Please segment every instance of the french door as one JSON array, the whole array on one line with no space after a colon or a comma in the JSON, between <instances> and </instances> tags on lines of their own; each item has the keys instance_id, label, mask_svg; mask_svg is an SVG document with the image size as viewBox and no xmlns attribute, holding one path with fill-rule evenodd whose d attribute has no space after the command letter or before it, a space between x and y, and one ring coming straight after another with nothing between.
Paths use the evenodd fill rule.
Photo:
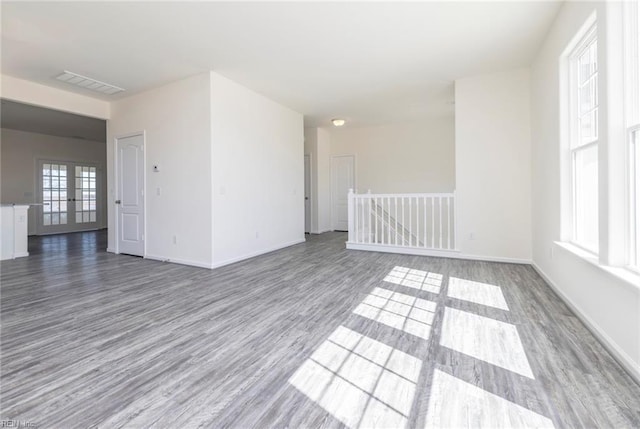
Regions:
<instances>
[{"instance_id":1,"label":"french door","mask_svg":"<svg viewBox=\"0 0 640 429\"><path fill-rule=\"evenodd\" d=\"M38 234L60 233L96 229L98 224L99 181L96 164L41 160L39 164L39 202L44 204L38 208L37 230Z\"/></svg>"}]
</instances>

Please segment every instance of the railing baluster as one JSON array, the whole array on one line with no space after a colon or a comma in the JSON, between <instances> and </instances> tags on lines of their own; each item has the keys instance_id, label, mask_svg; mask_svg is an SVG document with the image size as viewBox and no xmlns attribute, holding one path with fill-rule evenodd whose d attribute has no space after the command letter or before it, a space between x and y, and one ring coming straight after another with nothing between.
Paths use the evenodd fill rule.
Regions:
<instances>
[{"instance_id":1,"label":"railing baluster","mask_svg":"<svg viewBox=\"0 0 640 429\"><path fill-rule=\"evenodd\" d=\"M402 246L405 246L406 242L405 231L405 223L406 225L405 216L405 197L402 197L402 223L401 227L402 231Z\"/></svg>"},{"instance_id":2,"label":"railing baluster","mask_svg":"<svg viewBox=\"0 0 640 429\"><path fill-rule=\"evenodd\" d=\"M411 197L408 199L409 203L408 211L409 213L409 225L408 232L409 246L412 246L412 199Z\"/></svg>"},{"instance_id":3,"label":"railing baluster","mask_svg":"<svg viewBox=\"0 0 640 429\"><path fill-rule=\"evenodd\" d=\"M413 197L409 197L409 202L409 246L413 246L413 238L414 234L413 223L413 210L414 206Z\"/></svg>"},{"instance_id":4,"label":"railing baluster","mask_svg":"<svg viewBox=\"0 0 640 429\"><path fill-rule=\"evenodd\" d=\"M416 222L415 239L415 246L418 247L420 246L420 198L416 196L415 201Z\"/></svg>"},{"instance_id":5,"label":"railing baluster","mask_svg":"<svg viewBox=\"0 0 640 429\"><path fill-rule=\"evenodd\" d=\"M369 238L371 233L370 220L370 215L368 210L370 198L367 196L363 202L363 213L364 221L367 226L366 227L366 234L364 238L365 243L369 243Z\"/></svg>"},{"instance_id":6,"label":"railing baluster","mask_svg":"<svg viewBox=\"0 0 640 429\"><path fill-rule=\"evenodd\" d=\"M377 243L379 242L378 237L378 200L376 196L374 199L374 217L375 221L374 238L375 238L374 242Z\"/></svg>"},{"instance_id":7,"label":"railing baluster","mask_svg":"<svg viewBox=\"0 0 640 429\"><path fill-rule=\"evenodd\" d=\"M355 225L354 218L355 214L354 199L354 194L353 189L350 188L348 192L348 210L347 208L348 216L348 242L354 242Z\"/></svg>"},{"instance_id":8,"label":"railing baluster","mask_svg":"<svg viewBox=\"0 0 640 429\"><path fill-rule=\"evenodd\" d=\"M439 201L439 249L442 249L443 246L442 241L442 197L438 197Z\"/></svg>"},{"instance_id":9,"label":"railing baluster","mask_svg":"<svg viewBox=\"0 0 640 429\"><path fill-rule=\"evenodd\" d=\"M387 203L388 209L387 214L388 212L387 221L387 235L388 233L387 240L387 244L391 245L392 244L391 239L391 198L387 198Z\"/></svg>"},{"instance_id":10,"label":"railing baluster","mask_svg":"<svg viewBox=\"0 0 640 429\"><path fill-rule=\"evenodd\" d=\"M387 244L388 223L384 217L386 212L385 207L387 199L383 197L382 200L382 223L381 227L382 231L382 244Z\"/></svg>"},{"instance_id":11,"label":"railing baluster","mask_svg":"<svg viewBox=\"0 0 640 429\"><path fill-rule=\"evenodd\" d=\"M363 220L363 208L362 203L363 205L363 200L362 196L359 196L359 205L358 203L359 209L359 222L360 226L359 235L359 239L361 243L364 243L364 232L365 226Z\"/></svg>"},{"instance_id":12,"label":"railing baluster","mask_svg":"<svg viewBox=\"0 0 640 429\"><path fill-rule=\"evenodd\" d=\"M373 199L370 194L368 200L368 208L367 215L368 221L370 225L370 232L368 237L369 243L373 243L373 239L375 234L375 230L371 231L373 226L373 222L371 218L372 208Z\"/></svg>"},{"instance_id":13,"label":"railing baluster","mask_svg":"<svg viewBox=\"0 0 640 429\"><path fill-rule=\"evenodd\" d=\"M366 213L367 197L363 195L362 204L362 217L364 229L363 234L363 243L367 244L367 237L369 230L368 222L367 220Z\"/></svg>"},{"instance_id":14,"label":"railing baluster","mask_svg":"<svg viewBox=\"0 0 640 429\"><path fill-rule=\"evenodd\" d=\"M398 245L398 197L395 197L394 200L395 218L394 216L395 224L394 232L395 240L395 245Z\"/></svg>"},{"instance_id":15,"label":"railing baluster","mask_svg":"<svg viewBox=\"0 0 640 429\"><path fill-rule=\"evenodd\" d=\"M431 248L435 248L435 199L434 197L430 197L431 205L431 221L432 219L431 226Z\"/></svg>"},{"instance_id":16,"label":"railing baluster","mask_svg":"<svg viewBox=\"0 0 640 429\"><path fill-rule=\"evenodd\" d=\"M424 237L423 242L423 247L427 248L427 207L426 203L427 199L426 197L422 197L423 199L424 217L423 215L424 221L423 225L424 227L423 233Z\"/></svg>"},{"instance_id":17,"label":"railing baluster","mask_svg":"<svg viewBox=\"0 0 640 429\"><path fill-rule=\"evenodd\" d=\"M360 210L362 229L361 233L361 237L362 243L366 243L365 240L365 232L366 226L364 216L364 196L361 196L360 201Z\"/></svg>"},{"instance_id":18,"label":"railing baluster","mask_svg":"<svg viewBox=\"0 0 640 429\"><path fill-rule=\"evenodd\" d=\"M369 207L369 203L370 199L368 195L364 200L363 203L363 214L364 220L366 227L365 243L369 243L370 233L371 235L370 217L367 208Z\"/></svg>"},{"instance_id":19,"label":"railing baluster","mask_svg":"<svg viewBox=\"0 0 640 429\"><path fill-rule=\"evenodd\" d=\"M415 226L416 224L415 231L415 246L418 247L420 246L420 198L416 196L415 201L415 207L416 219Z\"/></svg>"},{"instance_id":20,"label":"railing baluster","mask_svg":"<svg viewBox=\"0 0 640 429\"><path fill-rule=\"evenodd\" d=\"M353 222L354 226L353 237L353 241L357 243L359 243L358 234L359 236L358 214L358 202L357 195L354 194L353 197Z\"/></svg>"},{"instance_id":21,"label":"railing baluster","mask_svg":"<svg viewBox=\"0 0 640 429\"><path fill-rule=\"evenodd\" d=\"M447 197L447 224L448 230L447 237L448 241L447 248L451 250L451 227L450 229L451 223L451 216L450 197Z\"/></svg>"},{"instance_id":22,"label":"railing baluster","mask_svg":"<svg viewBox=\"0 0 640 429\"><path fill-rule=\"evenodd\" d=\"M421 197L416 197L416 247L420 247L421 239L421 222L420 209Z\"/></svg>"}]
</instances>

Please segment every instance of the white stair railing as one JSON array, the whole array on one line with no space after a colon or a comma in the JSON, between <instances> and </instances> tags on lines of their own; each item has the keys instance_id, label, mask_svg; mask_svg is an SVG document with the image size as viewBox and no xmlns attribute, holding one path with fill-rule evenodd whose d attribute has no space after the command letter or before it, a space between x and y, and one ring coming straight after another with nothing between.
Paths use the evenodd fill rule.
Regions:
<instances>
[{"instance_id":1,"label":"white stair railing","mask_svg":"<svg viewBox=\"0 0 640 429\"><path fill-rule=\"evenodd\" d=\"M456 251L455 216L455 193L393 194L358 194L350 190L348 202L349 220L349 230L348 247L366 250L378 250L382 247L393 247L397 249L416 249L442 251Z\"/></svg>"}]
</instances>

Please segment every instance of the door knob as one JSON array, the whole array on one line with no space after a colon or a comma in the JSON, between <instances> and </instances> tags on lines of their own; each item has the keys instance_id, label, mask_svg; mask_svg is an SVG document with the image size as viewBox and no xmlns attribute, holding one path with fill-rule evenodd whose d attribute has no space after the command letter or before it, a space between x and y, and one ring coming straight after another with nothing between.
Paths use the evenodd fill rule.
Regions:
<instances>
[{"instance_id":1,"label":"door knob","mask_svg":"<svg viewBox=\"0 0 640 429\"><path fill-rule=\"evenodd\" d=\"M116 199L115 204L121 204L121 200L117 200Z\"/></svg>"}]
</instances>

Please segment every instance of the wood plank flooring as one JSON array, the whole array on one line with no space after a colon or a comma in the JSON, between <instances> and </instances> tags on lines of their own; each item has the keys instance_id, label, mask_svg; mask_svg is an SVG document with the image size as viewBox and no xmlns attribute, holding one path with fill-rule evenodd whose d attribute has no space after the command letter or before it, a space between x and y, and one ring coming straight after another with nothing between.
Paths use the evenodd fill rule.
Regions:
<instances>
[{"instance_id":1,"label":"wood plank flooring","mask_svg":"<svg viewBox=\"0 0 640 429\"><path fill-rule=\"evenodd\" d=\"M640 388L625 372L529 266L352 251L344 250L345 233L330 233L308 237L308 242L213 271L106 253L105 232L30 238L30 257L1 263L1 361L0 417L47 428L182 427L244 428L495 427L618 428L640 427Z\"/></svg>"}]
</instances>

